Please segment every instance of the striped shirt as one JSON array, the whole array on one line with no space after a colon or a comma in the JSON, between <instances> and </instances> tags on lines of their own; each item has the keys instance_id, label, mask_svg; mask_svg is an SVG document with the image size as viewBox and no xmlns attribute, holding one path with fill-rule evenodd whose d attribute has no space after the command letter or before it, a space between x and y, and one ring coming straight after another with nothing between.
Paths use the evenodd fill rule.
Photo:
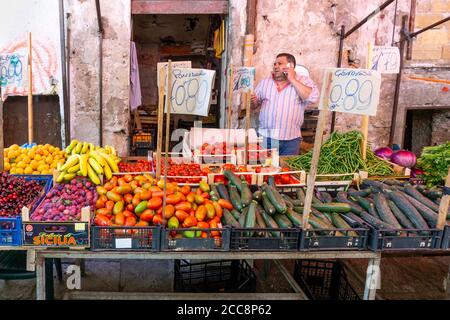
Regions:
<instances>
[{"instance_id":1,"label":"striped shirt","mask_svg":"<svg viewBox=\"0 0 450 320\"><path fill-rule=\"evenodd\" d=\"M315 83L309 77L301 76L296 78L307 86L313 89L308 99L303 100L297 92L294 86L290 83L285 87L280 90L272 77L267 78L262 80L255 89L255 93L261 103L261 107L259 119L259 134L273 139L282 140L291 140L301 137L301 128L304 118L304 110L308 104L317 102L319 95L319 91Z\"/></svg>"}]
</instances>

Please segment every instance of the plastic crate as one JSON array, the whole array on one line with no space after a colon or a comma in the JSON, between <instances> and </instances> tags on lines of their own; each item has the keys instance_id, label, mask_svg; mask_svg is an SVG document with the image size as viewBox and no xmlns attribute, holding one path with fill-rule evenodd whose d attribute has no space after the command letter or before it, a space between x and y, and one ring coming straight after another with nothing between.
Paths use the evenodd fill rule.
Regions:
<instances>
[{"instance_id":1,"label":"plastic crate","mask_svg":"<svg viewBox=\"0 0 450 320\"><path fill-rule=\"evenodd\" d=\"M300 239L302 231L300 228L287 228L283 229L277 228L232 228L231 231L230 250L233 251L298 251L300 243ZM261 235L249 237L246 233L250 231L250 230ZM276 237L272 234L276 232Z\"/></svg>"},{"instance_id":2,"label":"plastic crate","mask_svg":"<svg viewBox=\"0 0 450 320\"><path fill-rule=\"evenodd\" d=\"M371 229L369 233L368 248L374 251L385 251L418 250L425 250L440 249L444 231L437 229L405 229L383 230L379 230L371 227Z\"/></svg>"},{"instance_id":3,"label":"plastic crate","mask_svg":"<svg viewBox=\"0 0 450 320\"><path fill-rule=\"evenodd\" d=\"M11 218L0 217L0 246L18 246L22 245L22 221L20 216Z\"/></svg>"},{"instance_id":4,"label":"plastic crate","mask_svg":"<svg viewBox=\"0 0 450 320\"><path fill-rule=\"evenodd\" d=\"M174 290L177 292L208 292L251 293L256 291L256 275L246 261L232 260L210 261L192 263L186 260L175 260L174 275Z\"/></svg>"},{"instance_id":5,"label":"plastic crate","mask_svg":"<svg viewBox=\"0 0 450 320\"><path fill-rule=\"evenodd\" d=\"M441 248L446 250L449 249L450 249L450 226L447 225L444 230L443 236L442 239L442 243Z\"/></svg>"},{"instance_id":6,"label":"plastic crate","mask_svg":"<svg viewBox=\"0 0 450 320\"><path fill-rule=\"evenodd\" d=\"M328 260L296 260L294 272L294 278L311 301L312 300L347 300L347 301L362 300L358 294L348 281L346 274L340 262Z\"/></svg>"},{"instance_id":7,"label":"plastic crate","mask_svg":"<svg viewBox=\"0 0 450 320\"><path fill-rule=\"evenodd\" d=\"M91 232L92 236L91 247L92 251L113 250L125 250L129 251L132 250L159 251L160 247L160 228L155 226L149 227L121 227L99 226L91 226Z\"/></svg>"},{"instance_id":8,"label":"plastic crate","mask_svg":"<svg viewBox=\"0 0 450 320\"><path fill-rule=\"evenodd\" d=\"M224 228L199 228L197 229L187 228L169 229L165 228L161 229L161 251L230 251L230 237L231 233L230 228L226 227ZM197 236L193 238L187 238L181 236L186 231L206 232L206 237ZM220 237L214 238L212 234L214 232L220 232ZM180 236L176 237L170 234L175 233Z\"/></svg>"},{"instance_id":9,"label":"plastic crate","mask_svg":"<svg viewBox=\"0 0 450 320\"><path fill-rule=\"evenodd\" d=\"M361 227L357 228L345 229L335 228L337 229L315 229L303 230L301 238L300 250L363 250L367 248L367 244L369 233L369 229ZM357 237L350 234L351 232L357 232ZM338 235L339 231L342 235Z\"/></svg>"},{"instance_id":10,"label":"plastic crate","mask_svg":"<svg viewBox=\"0 0 450 320\"><path fill-rule=\"evenodd\" d=\"M44 198L46 194L50 191L53 186L53 175L25 175L15 174L11 176L23 178L28 181L35 181L39 182L44 189L44 191L42 195L34 202L33 203L29 213L31 213L37 208L40 203Z\"/></svg>"}]
</instances>

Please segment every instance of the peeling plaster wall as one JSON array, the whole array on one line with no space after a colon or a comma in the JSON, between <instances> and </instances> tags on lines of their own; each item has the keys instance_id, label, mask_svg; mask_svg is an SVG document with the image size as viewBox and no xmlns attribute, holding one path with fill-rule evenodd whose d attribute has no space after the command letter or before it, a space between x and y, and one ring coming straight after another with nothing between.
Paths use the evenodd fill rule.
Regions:
<instances>
[{"instance_id":1,"label":"peeling plaster wall","mask_svg":"<svg viewBox=\"0 0 450 320\"><path fill-rule=\"evenodd\" d=\"M95 1L77 0L65 0L65 11L70 14L69 26L70 30L70 74L71 92L70 96L71 106L71 138L99 144L100 139L99 130L99 92L98 88L99 78L99 50L98 27L96 14ZM130 15L131 5L130 0L111 1L101 0L100 4L104 31L103 51L103 144L113 145L120 154L126 154L128 149L129 95Z\"/></svg>"}]
</instances>

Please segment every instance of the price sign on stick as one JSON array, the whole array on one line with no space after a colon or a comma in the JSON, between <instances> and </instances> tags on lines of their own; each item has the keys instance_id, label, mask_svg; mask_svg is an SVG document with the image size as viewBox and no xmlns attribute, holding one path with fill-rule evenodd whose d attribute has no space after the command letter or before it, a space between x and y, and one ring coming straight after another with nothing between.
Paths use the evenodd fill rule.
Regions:
<instances>
[{"instance_id":1,"label":"price sign on stick","mask_svg":"<svg viewBox=\"0 0 450 320\"><path fill-rule=\"evenodd\" d=\"M164 74L167 74L168 64L168 62L160 62L162 63L157 63L157 81L158 87L160 84L160 73L161 69L164 69ZM172 62L172 68L191 68L191 61L175 61L177 62ZM165 86L164 89L164 94L167 94L167 86Z\"/></svg>"},{"instance_id":2,"label":"price sign on stick","mask_svg":"<svg viewBox=\"0 0 450 320\"><path fill-rule=\"evenodd\" d=\"M398 47L382 46L371 46L370 58L370 69L382 73L390 74L394 74L399 73L400 67L400 55Z\"/></svg>"},{"instance_id":3,"label":"price sign on stick","mask_svg":"<svg viewBox=\"0 0 450 320\"><path fill-rule=\"evenodd\" d=\"M372 116L376 115L377 107L379 100L381 80L380 72L364 69L330 68L325 70L323 83L327 83L331 74L331 84L328 90L322 90L320 101L319 108L333 111Z\"/></svg>"},{"instance_id":4,"label":"price sign on stick","mask_svg":"<svg viewBox=\"0 0 450 320\"><path fill-rule=\"evenodd\" d=\"M240 92L238 91L247 92L253 90L254 85L255 73L255 68L253 67L237 67L232 71L234 72L233 79L233 92Z\"/></svg>"},{"instance_id":5,"label":"price sign on stick","mask_svg":"<svg viewBox=\"0 0 450 320\"><path fill-rule=\"evenodd\" d=\"M171 100L171 108L170 112L176 114L192 114L202 116L208 116L209 108L211 99L212 87L215 76L215 71L211 70L201 69L178 68L172 70L171 84L167 84L167 78L166 81L166 86L170 85L172 89L169 99ZM167 113L167 109L168 99L166 99L165 109L165 113Z\"/></svg>"},{"instance_id":6,"label":"price sign on stick","mask_svg":"<svg viewBox=\"0 0 450 320\"><path fill-rule=\"evenodd\" d=\"M28 77L27 73L28 57L26 54L10 53L12 54L0 54L0 83L2 94L3 101L10 94L24 94L28 87Z\"/></svg>"}]
</instances>

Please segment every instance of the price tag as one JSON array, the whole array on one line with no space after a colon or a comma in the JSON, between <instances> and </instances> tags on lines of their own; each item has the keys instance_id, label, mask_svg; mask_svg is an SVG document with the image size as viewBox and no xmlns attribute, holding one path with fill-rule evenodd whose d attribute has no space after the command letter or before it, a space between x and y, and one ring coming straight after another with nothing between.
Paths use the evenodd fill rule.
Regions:
<instances>
[{"instance_id":1,"label":"price tag","mask_svg":"<svg viewBox=\"0 0 450 320\"><path fill-rule=\"evenodd\" d=\"M85 231L86 229L86 225L83 223L75 223L75 231Z\"/></svg>"},{"instance_id":2,"label":"price tag","mask_svg":"<svg viewBox=\"0 0 450 320\"><path fill-rule=\"evenodd\" d=\"M398 47L382 46L373 46L370 56L371 56L370 63L370 69L377 71L381 73L390 74L394 74L399 73L400 67L400 55Z\"/></svg>"},{"instance_id":3,"label":"price tag","mask_svg":"<svg viewBox=\"0 0 450 320\"><path fill-rule=\"evenodd\" d=\"M132 239L130 238L123 238L119 239L115 239L115 245L116 249L128 249L132 248Z\"/></svg>"},{"instance_id":4,"label":"price tag","mask_svg":"<svg viewBox=\"0 0 450 320\"><path fill-rule=\"evenodd\" d=\"M241 91L246 92L253 89L254 84L255 72L255 68L253 67L238 67L233 70L234 73L233 78L233 92L237 92Z\"/></svg>"},{"instance_id":5,"label":"price tag","mask_svg":"<svg viewBox=\"0 0 450 320\"><path fill-rule=\"evenodd\" d=\"M160 81L160 73L161 69L164 69L164 74L167 74L168 66L168 62L159 62L161 63L157 63L157 83L159 87ZM191 61L173 61L172 64L172 68L191 68ZM167 91L167 86L165 86L165 90L164 92L166 95Z\"/></svg>"}]
</instances>

